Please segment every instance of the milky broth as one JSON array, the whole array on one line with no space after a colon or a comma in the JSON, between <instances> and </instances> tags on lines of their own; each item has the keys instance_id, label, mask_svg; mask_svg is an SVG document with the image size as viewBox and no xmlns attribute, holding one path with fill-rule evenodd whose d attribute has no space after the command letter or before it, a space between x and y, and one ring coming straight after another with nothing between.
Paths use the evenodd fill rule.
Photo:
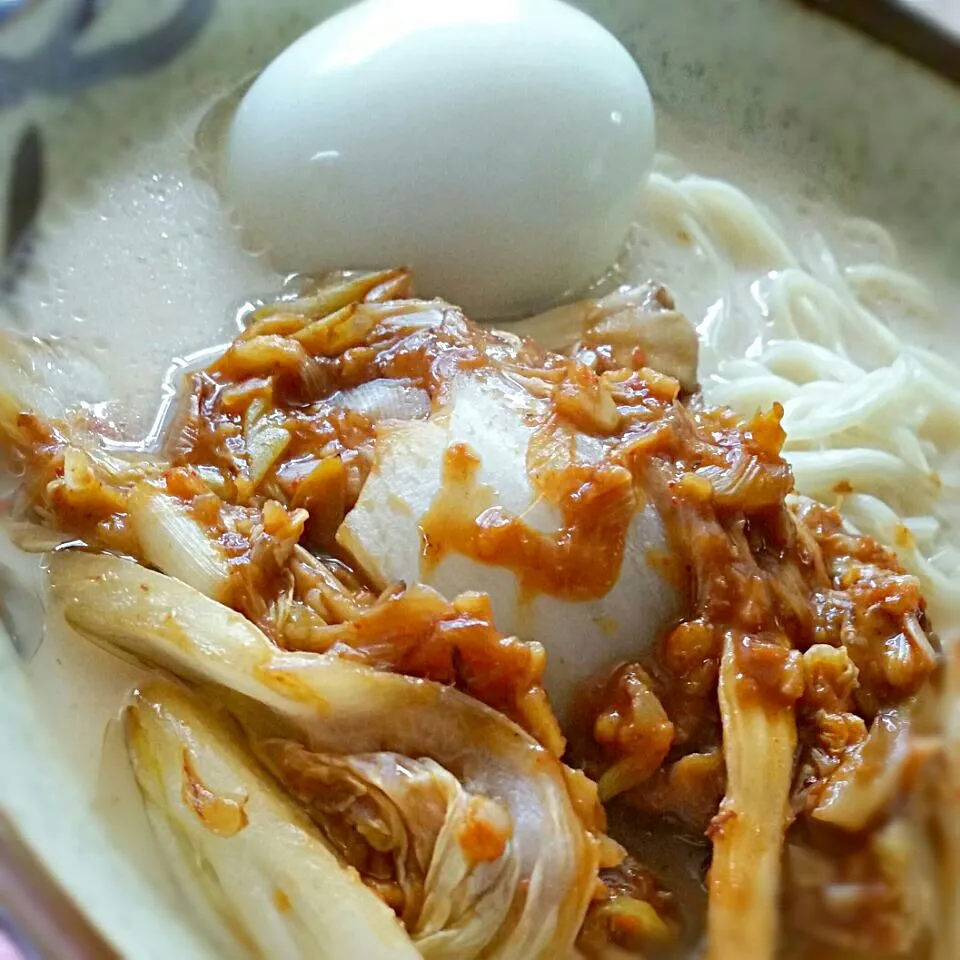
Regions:
<instances>
[{"instance_id":1,"label":"milky broth","mask_svg":"<svg viewBox=\"0 0 960 960\"><path fill-rule=\"evenodd\" d=\"M215 190L198 170L195 130L212 103L205 101L185 109L149 142L131 146L115 156L109 173L76 205L66 197L41 227L30 269L17 286L8 323L32 334L73 340L101 369L108 387L105 411L127 439L138 440L148 433L161 400L164 377L174 362L204 348L229 340L236 332L236 310L246 299L278 290L283 278L263 257L245 250ZM129 783L111 760L104 776L102 754L105 728L142 672L71 635L52 613L44 623L18 623L18 632L43 633L43 641L25 667L35 695L56 736L58 746L95 803L115 827L118 846L134 849L138 827L132 826ZM854 227L841 209L784 160L737 155L661 117L660 124L661 166L669 168L682 160L684 169L727 178L775 210L792 239L820 230L826 236L839 259L868 256L883 263L893 255L883 239ZM662 224L645 217L641 199L638 227L620 274L624 279L650 277L667 285L684 311L698 324L728 291L719 288L692 248ZM907 316L892 303L890 321L915 341L942 347L944 326L932 316ZM38 581L37 569L5 545L0 550L2 563L16 566L26 590ZM949 286L933 277L935 288L947 304L960 301ZM956 339L949 348L958 355Z\"/></svg>"}]
</instances>

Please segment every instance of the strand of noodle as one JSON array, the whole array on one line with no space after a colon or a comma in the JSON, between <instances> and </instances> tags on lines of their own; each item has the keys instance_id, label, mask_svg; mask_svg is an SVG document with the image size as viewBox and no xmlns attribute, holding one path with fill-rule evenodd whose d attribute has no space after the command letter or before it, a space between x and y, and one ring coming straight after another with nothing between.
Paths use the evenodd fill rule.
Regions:
<instances>
[{"instance_id":1,"label":"strand of noodle","mask_svg":"<svg viewBox=\"0 0 960 960\"><path fill-rule=\"evenodd\" d=\"M929 460L928 452L924 448L924 444L911 425L901 424L893 428L890 433L891 445L905 461L925 473L934 476L935 472ZM935 449L929 451L935 453Z\"/></svg>"},{"instance_id":2,"label":"strand of noodle","mask_svg":"<svg viewBox=\"0 0 960 960\"><path fill-rule=\"evenodd\" d=\"M812 271L815 277L829 287L840 301L846 314L840 321L841 341L859 353L864 349L881 351L870 356L874 363L887 363L896 356L901 345L898 338L880 318L875 315L856 288L849 282L848 275L858 267L841 267L831 249L820 235L815 234L820 256L814 261L817 269ZM872 263L869 267L876 279L883 278L887 290L894 300L908 299L913 293L912 287L906 291L898 288L898 276L905 276L885 265ZM853 331L844 330L852 321L854 325ZM852 338L848 335L852 332L856 333Z\"/></svg>"},{"instance_id":3,"label":"strand of noodle","mask_svg":"<svg viewBox=\"0 0 960 960\"><path fill-rule=\"evenodd\" d=\"M808 234L803 245L808 251L806 256L802 258L803 268L799 271L802 275L794 278L797 285L802 285L805 276L811 287L807 295L814 299L818 294L823 297L829 292L833 305L839 308L836 315L838 319L837 327L841 349L848 347L859 350L871 347L882 350L874 359L879 363L889 362L897 355L900 345L898 338L888 327L865 306L846 281L845 274L829 246L819 234L813 235ZM844 326L852 326L855 336L851 338L844 336ZM810 248L815 248L816 254L810 252Z\"/></svg>"},{"instance_id":4,"label":"strand of noodle","mask_svg":"<svg viewBox=\"0 0 960 960\"><path fill-rule=\"evenodd\" d=\"M701 247L708 258L718 270L722 262L722 258L715 249L707 230L698 220L696 208L690 201L682 186L668 177L653 172L648 182L646 196L647 213L665 223L671 233L686 232L694 245Z\"/></svg>"},{"instance_id":5,"label":"strand of noodle","mask_svg":"<svg viewBox=\"0 0 960 960\"><path fill-rule=\"evenodd\" d=\"M687 200L683 189L677 181L664 173L654 172L650 174L645 192L645 200L647 211L668 219L679 221L680 216L685 213L693 213L692 207Z\"/></svg>"},{"instance_id":6,"label":"strand of noodle","mask_svg":"<svg viewBox=\"0 0 960 960\"><path fill-rule=\"evenodd\" d=\"M770 319L771 330L774 335L788 339L804 339L828 348L845 356L841 341L838 315L844 308L833 291L801 270L793 269L770 275L766 293L766 304Z\"/></svg>"},{"instance_id":7,"label":"strand of noodle","mask_svg":"<svg viewBox=\"0 0 960 960\"><path fill-rule=\"evenodd\" d=\"M902 522L909 530L919 545L924 546L929 545L938 534L941 528L940 522L932 516L902 518Z\"/></svg>"},{"instance_id":8,"label":"strand of noodle","mask_svg":"<svg viewBox=\"0 0 960 960\"><path fill-rule=\"evenodd\" d=\"M957 367L945 358L925 348L919 347L910 348L912 354L929 369L930 373L946 384L957 381ZM960 404L960 390L957 390L956 395Z\"/></svg>"},{"instance_id":9,"label":"strand of noodle","mask_svg":"<svg viewBox=\"0 0 960 960\"><path fill-rule=\"evenodd\" d=\"M931 478L919 473L899 458L885 451L867 447L814 451L787 451L786 455L793 469L797 487L809 495L828 502L835 499L835 490L846 483L855 489L882 487L896 488L907 483L924 484L931 498L936 494L936 487Z\"/></svg>"},{"instance_id":10,"label":"strand of noodle","mask_svg":"<svg viewBox=\"0 0 960 960\"><path fill-rule=\"evenodd\" d=\"M844 296L843 292L818 280L799 268L783 272L772 278L769 295L771 299L770 309L775 325L780 312L791 321L790 331L794 337L811 340L835 351L841 356L849 359L856 349L851 349L851 343L862 348L866 345L872 348L881 363L889 362L897 356L901 345L894 335L851 296ZM804 322L798 325L797 318Z\"/></svg>"},{"instance_id":11,"label":"strand of noodle","mask_svg":"<svg viewBox=\"0 0 960 960\"><path fill-rule=\"evenodd\" d=\"M734 382L738 379L745 379L753 377L768 377L778 383L788 383L793 390L798 389L797 385L772 371L763 361L762 354L758 357L739 357L732 359L719 361L716 372L710 378L720 386Z\"/></svg>"},{"instance_id":12,"label":"strand of noodle","mask_svg":"<svg viewBox=\"0 0 960 960\"><path fill-rule=\"evenodd\" d=\"M731 407L742 412L754 413L758 410L771 408L771 398L791 398L798 390L797 386L782 378L770 375L759 375L734 380L717 382L710 390L711 402Z\"/></svg>"},{"instance_id":13,"label":"strand of noodle","mask_svg":"<svg viewBox=\"0 0 960 960\"><path fill-rule=\"evenodd\" d=\"M843 272L844 279L861 303L867 298L875 300L887 299L901 303L909 308L914 315L932 320L936 317L937 309L935 302L925 286L914 278L899 270L878 264L860 264L846 267Z\"/></svg>"},{"instance_id":14,"label":"strand of noodle","mask_svg":"<svg viewBox=\"0 0 960 960\"><path fill-rule=\"evenodd\" d=\"M737 267L747 266L767 270L785 269L796 265L796 258L768 218L759 214L756 204L738 189L722 181L690 175L681 181L681 187L708 231Z\"/></svg>"},{"instance_id":15,"label":"strand of noodle","mask_svg":"<svg viewBox=\"0 0 960 960\"><path fill-rule=\"evenodd\" d=\"M852 383L864 375L862 368L820 345L803 340L772 340L757 360L772 371L797 383L813 382L828 379L844 383Z\"/></svg>"},{"instance_id":16,"label":"strand of noodle","mask_svg":"<svg viewBox=\"0 0 960 960\"><path fill-rule=\"evenodd\" d=\"M881 248L878 254L878 261L889 263L896 263L899 258L897 247L892 234L881 224L876 221L861 217L846 217L843 226L843 231L850 240L860 239Z\"/></svg>"},{"instance_id":17,"label":"strand of noodle","mask_svg":"<svg viewBox=\"0 0 960 960\"><path fill-rule=\"evenodd\" d=\"M885 416L902 401L897 395L897 391L904 391L911 377L910 372L899 360L892 367L878 369L867 374L857 382L849 385L842 385L831 382L821 382L806 385L799 394L785 403L784 428L794 441L815 440L822 435L848 430L865 423L874 417Z\"/></svg>"},{"instance_id":18,"label":"strand of noodle","mask_svg":"<svg viewBox=\"0 0 960 960\"><path fill-rule=\"evenodd\" d=\"M925 402L936 416L944 418L950 427L955 427L960 421L960 392L938 377L932 374L929 366L917 365L918 379L923 379Z\"/></svg>"},{"instance_id":19,"label":"strand of noodle","mask_svg":"<svg viewBox=\"0 0 960 960\"><path fill-rule=\"evenodd\" d=\"M951 585L954 587L960 574L960 550L951 545L945 545L923 557L930 563L932 569L944 573L949 579ZM956 592L952 591L951 595L956 602Z\"/></svg>"},{"instance_id":20,"label":"strand of noodle","mask_svg":"<svg viewBox=\"0 0 960 960\"><path fill-rule=\"evenodd\" d=\"M841 269L837 259L829 243L816 231L802 231L799 238L799 259L804 269L816 279L831 287L837 288Z\"/></svg>"},{"instance_id":21,"label":"strand of noodle","mask_svg":"<svg viewBox=\"0 0 960 960\"><path fill-rule=\"evenodd\" d=\"M652 213L674 223L673 232L683 231L690 237L693 244L701 248L702 252L715 267L719 274L723 260L711 238L709 229L699 221L697 208L681 185L665 176L652 174L648 183L647 194L648 207Z\"/></svg>"}]
</instances>

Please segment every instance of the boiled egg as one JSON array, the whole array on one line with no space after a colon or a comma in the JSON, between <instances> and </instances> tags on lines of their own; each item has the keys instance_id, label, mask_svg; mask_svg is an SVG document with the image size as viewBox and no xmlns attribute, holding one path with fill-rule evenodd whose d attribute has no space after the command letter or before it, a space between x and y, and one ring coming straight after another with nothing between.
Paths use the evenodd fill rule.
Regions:
<instances>
[{"instance_id":1,"label":"boiled egg","mask_svg":"<svg viewBox=\"0 0 960 960\"><path fill-rule=\"evenodd\" d=\"M266 68L241 99L226 137L223 170L224 192L245 231L282 271L320 274L333 269L406 265L415 269L420 293L460 303L474 318L504 317L540 308L608 271L622 248L654 153L654 121L650 93L635 60L607 30L583 13L557 0L366 0L325 21L299 39Z\"/></svg>"}]
</instances>

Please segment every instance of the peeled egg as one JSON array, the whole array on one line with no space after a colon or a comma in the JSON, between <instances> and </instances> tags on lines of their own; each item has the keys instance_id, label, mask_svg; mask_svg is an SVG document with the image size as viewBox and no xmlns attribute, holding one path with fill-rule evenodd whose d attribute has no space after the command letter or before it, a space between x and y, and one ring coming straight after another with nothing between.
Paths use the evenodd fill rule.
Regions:
<instances>
[{"instance_id":1,"label":"peeled egg","mask_svg":"<svg viewBox=\"0 0 960 960\"><path fill-rule=\"evenodd\" d=\"M557 0L367 0L320 24L293 44L263 71L242 99L227 134L223 187L243 226L281 270L318 274L334 269L405 265L415 270L420 293L458 302L475 318L508 316L538 308L604 274L617 258L635 213L638 191L651 166L654 148L653 109L648 89L636 62L612 35L585 14Z\"/></svg>"}]
</instances>

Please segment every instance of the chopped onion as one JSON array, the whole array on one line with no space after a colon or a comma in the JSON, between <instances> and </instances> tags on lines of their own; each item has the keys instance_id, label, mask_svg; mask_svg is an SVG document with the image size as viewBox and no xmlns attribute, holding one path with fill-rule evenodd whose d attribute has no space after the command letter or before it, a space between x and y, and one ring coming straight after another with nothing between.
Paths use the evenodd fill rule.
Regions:
<instances>
[{"instance_id":1,"label":"chopped onion","mask_svg":"<svg viewBox=\"0 0 960 960\"><path fill-rule=\"evenodd\" d=\"M173 497L162 493L147 484L140 484L127 500L130 521L147 561L163 572L175 577L207 596L216 597L220 595L228 579L229 569L226 558L218 544L209 537L198 522L191 517L185 504Z\"/></svg>"},{"instance_id":2,"label":"chopped onion","mask_svg":"<svg viewBox=\"0 0 960 960\"><path fill-rule=\"evenodd\" d=\"M430 411L430 401L428 393L407 380L394 380L381 378L363 383L351 389L332 394L327 400L329 404L358 412L375 421L391 419L398 420L408 420L426 417Z\"/></svg>"}]
</instances>

